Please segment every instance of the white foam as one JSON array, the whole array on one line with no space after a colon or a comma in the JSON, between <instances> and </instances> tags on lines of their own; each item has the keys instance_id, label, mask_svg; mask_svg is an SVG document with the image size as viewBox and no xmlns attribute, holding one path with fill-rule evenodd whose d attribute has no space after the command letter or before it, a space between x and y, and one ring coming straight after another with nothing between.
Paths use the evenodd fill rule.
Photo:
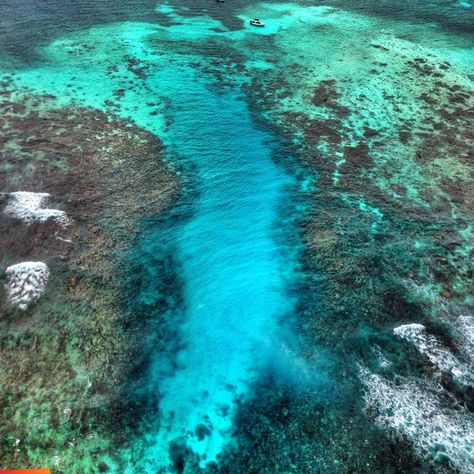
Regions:
<instances>
[{"instance_id":1,"label":"white foam","mask_svg":"<svg viewBox=\"0 0 474 474\"><path fill-rule=\"evenodd\" d=\"M47 265L41 262L23 262L11 266L6 269L6 273L7 281L5 286L8 302L14 307L24 310L32 303L38 300L45 291L47 282L49 278L50 273Z\"/></svg>"},{"instance_id":2,"label":"white foam","mask_svg":"<svg viewBox=\"0 0 474 474\"><path fill-rule=\"evenodd\" d=\"M44 207L48 204L50 197L50 193L20 192L14 192L9 194L9 198L4 212L8 215L22 220L28 224L35 222L43 223L51 219L63 226L69 225L70 221L65 212L61 210L48 208Z\"/></svg>"},{"instance_id":3,"label":"white foam","mask_svg":"<svg viewBox=\"0 0 474 474\"><path fill-rule=\"evenodd\" d=\"M432 461L439 460L446 456L457 470L462 473L472 473L474 464L474 419L471 413L460 407L452 408L445 407L435 392L435 386L416 379L399 378L399 383L395 383L371 372L365 368L361 368L360 377L367 389L364 397L367 408L377 411L376 420L381 427L390 429L412 442L414 449L419 455Z\"/></svg>"},{"instance_id":4,"label":"white foam","mask_svg":"<svg viewBox=\"0 0 474 474\"><path fill-rule=\"evenodd\" d=\"M380 347L376 345L372 348L372 349L378 361L380 369L387 369L391 367L393 365L387 358L383 353Z\"/></svg>"},{"instance_id":5,"label":"white foam","mask_svg":"<svg viewBox=\"0 0 474 474\"><path fill-rule=\"evenodd\" d=\"M421 354L425 355L432 364L442 373L452 374L453 378L464 384L474 386L474 380L467 365L462 362L447 349L443 347L437 338L427 333L424 325L413 323L397 327L392 331L397 335L413 344Z\"/></svg>"},{"instance_id":6,"label":"white foam","mask_svg":"<svg viewBox=\"0 0 474 474\"><path fill-rule=\"evenodd\" d=\"M456 328L460 334L462 340L462 344L460 349L464 352L471 362L473 362L474 356L474 316L459 316L456 321Z\"/></svg>"}]
</instances>

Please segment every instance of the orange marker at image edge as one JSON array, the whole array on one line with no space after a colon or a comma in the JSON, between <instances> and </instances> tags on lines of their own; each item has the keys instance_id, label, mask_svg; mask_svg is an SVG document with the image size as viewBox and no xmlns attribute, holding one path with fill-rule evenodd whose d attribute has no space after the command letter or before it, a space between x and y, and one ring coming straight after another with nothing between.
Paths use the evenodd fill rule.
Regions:
<instances>
[{"instance_id":1,"label":"orange marker at image edge","mask_svg":"<svg viewBox=\"0 0 474 474\"><path fill-rule=\"evenodd\" d=\"M51 473L50 469L45 468L41 468L39 469L33 469L13 470L0 470L0 474L51 474Z\"/></svg>"}]
</instances>

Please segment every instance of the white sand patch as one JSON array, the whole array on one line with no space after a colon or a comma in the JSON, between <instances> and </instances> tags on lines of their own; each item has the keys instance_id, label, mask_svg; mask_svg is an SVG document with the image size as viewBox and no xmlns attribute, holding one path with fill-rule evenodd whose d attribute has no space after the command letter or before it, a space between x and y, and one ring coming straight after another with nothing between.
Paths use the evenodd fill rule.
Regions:
<instances>
[{"instance_id":1,"label":"white sand patch","mask_svg":"<svg viewBox=\"0 0 474 474\"><path fill-rule=\"evenodd\" d=\"M426 329L423 325L414 323L397 327L392 331L397 335L413 344L420 353L426 356L431 363L442 373L452 374L453 378L466 385L474 386L474 378L470 372L469 367L460 360L440 343L437 338L427 333Z\"/></svg>"},{"instance_id":2,"label":"white sand patch","mask_svg":"<svg viewBox=\"0 0 474 474\"><path fill-rule=\"evenodd\" d=\"M46 208L50 198L50 193L45 193L25 192L14 192L9 194L7 205L4 212L8 215L22 220L28 224L35 222L43 223L51 219L63 226L66 226L71 222L64 211L56 209Z\"/></svg>"},{"instance_id":3,"label":"white sand patch","mask_svg":"<svg viewBox=\"0 0 474 474\"><path fill-rule=\"evenodd\" d=\"M11 266L6 269L6 273L7 281L5 285L8 301L12 306L24 310L32 303L38 300L45 291L47 282L49 278L50 273L47 265L41 262L23 262Z\"/></svg>"},{"instance_id":4,"label":"white sand patch","mask_svg":"<svg viewBox=\"0 0 474 474\"><path fill-rule=\"evenodd\" d=\"M447 457L455 468L462 473L472 473L474 464L474 419L473 415L461 407L451 408L445 407L434 391L435 386L416 379L399 379L399 383L395 383L371 372L365 368L361 368L360 377L367 389L364 397L367 408L376 411L376 421L381 427L390 429L412 442L415 450L418 454L431 460L440 460Z\"/></svg>"}]
</instances>

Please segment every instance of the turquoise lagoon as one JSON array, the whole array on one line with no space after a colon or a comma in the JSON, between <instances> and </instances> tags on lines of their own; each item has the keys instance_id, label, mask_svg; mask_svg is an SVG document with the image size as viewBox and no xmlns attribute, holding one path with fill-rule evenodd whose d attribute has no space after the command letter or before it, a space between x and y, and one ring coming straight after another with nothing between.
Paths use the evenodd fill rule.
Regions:
<instances>
[{"instance_id":1,"label":"turquoise lagoon","mask_svg":"<svg viewBox=\"0 0 474 474\"><path fill-rule=\"evenodd\" d=\"M294 301L288 290L295 282L297 266L295 249L288 248L281 225L291 226L290 219L279 217L279 207L288 204L284 202L296 182L271 160L278 141L274 136L255 125L242 98L233 91L213 92L189 70L175 71L171 68L154 77L162 93L169 90L171 123L165 136L169 151L192 168L194 197L191 207L191 217L174 225L163 235L158 232L146 238L155 239L154 246L171 247L182 284L182 315L170 314L168 318L179 318L183 322L178 334L183 347L178 353L171 373L165 362L158 357L152 366L150 375L162 397L160 401L161 432L157 433L156 444L146 455L151 459L166 459L170 441L184 437L192 450L202 456L203 463L215 461L230 436L235 401L243 396L256 376L288 341L284 321L294 312ZM193 97L191 114L189 97Z\"/></svg>"}]
</instances>

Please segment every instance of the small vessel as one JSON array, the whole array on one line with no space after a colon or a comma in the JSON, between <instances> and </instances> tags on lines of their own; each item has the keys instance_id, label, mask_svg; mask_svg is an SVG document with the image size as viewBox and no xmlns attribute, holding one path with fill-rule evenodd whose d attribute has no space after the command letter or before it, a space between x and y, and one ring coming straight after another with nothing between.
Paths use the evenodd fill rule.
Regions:
<instances>
[{"instance_id":1,"label":"small vessel","mask_svg":"<svg viewBox=\"0 0 474 474\"><path fill-rule=\"evenodd\" d=\"M257 18L255 18L250 20L250 23L252 26L263 27L265 26L265 23L264 23Z\"/></svg>"}]
</instances>

